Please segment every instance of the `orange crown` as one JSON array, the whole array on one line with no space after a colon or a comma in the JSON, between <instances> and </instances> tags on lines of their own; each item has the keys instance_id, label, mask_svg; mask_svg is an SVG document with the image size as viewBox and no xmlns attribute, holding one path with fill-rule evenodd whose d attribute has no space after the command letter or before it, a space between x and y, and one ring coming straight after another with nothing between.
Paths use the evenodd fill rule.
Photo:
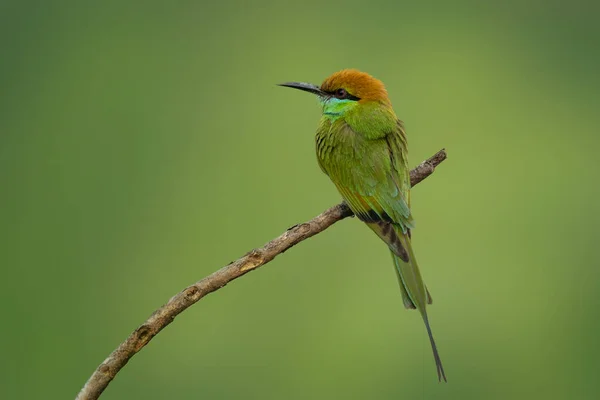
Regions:
<instances>
[{"instance_id":1,"label":"orange crown","mask_svg":"<svg viewBox=\"0 0 600 400\"><path fill-rule=\"evenodd\" d=\"M377 79L368 74L355 69L344 69L333 74L329 77L325 79L321 86L321 90L328 92L333 92L338 89L342 88L352 95L361 99L361 101L379 101L385 103L390 103L387 92L383 83Z\"/></svg>"}]
</instances>

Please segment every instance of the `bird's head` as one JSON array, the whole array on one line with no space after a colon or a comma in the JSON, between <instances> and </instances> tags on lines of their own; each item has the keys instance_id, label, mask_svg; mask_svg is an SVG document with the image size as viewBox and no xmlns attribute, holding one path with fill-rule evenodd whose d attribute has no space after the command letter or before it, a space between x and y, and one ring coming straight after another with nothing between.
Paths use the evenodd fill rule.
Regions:
<instances>
[{"instance_id":1,"label":"bird's head","mask_svg":"<svg viewBox=\"0 0 600 400\"><path fill-rule=\"evenodd\" d=\"M323 115L333 119L343 117L352 112L357 111L367 105L372 106L383 106L391 108L391 103L383 83L379 80L366 73L353 69L344 69L333 74L324 80L320 87L313 84L298 82L288 82L279 85L294 88L315 94L318 96L323 108Z\"/></svg>"}]
</instances>

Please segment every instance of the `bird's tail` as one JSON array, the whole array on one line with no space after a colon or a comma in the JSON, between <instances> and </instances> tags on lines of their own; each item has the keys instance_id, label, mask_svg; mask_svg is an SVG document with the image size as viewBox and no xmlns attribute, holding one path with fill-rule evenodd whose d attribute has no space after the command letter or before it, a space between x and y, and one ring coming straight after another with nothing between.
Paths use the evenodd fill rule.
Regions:
<instances>
[{"instance_id":1,"label":"bird's tail","mask_svg":"<svg viewBox=\"0 0 600 400\"><path fill-rule=\"evenodd\" d=\"M395 268L398 278L404 306L411 309L418 309L424 321L431 344L436 365L439 380L447 381L440 357L433 337L426 310L426 305L432 303L431 297L422 279L411 245L411 240L408 233L403 233L399 226L394 228L402 246L408 254L408 261L406 262L402 259L392 252Z\"/></svg>"}]
</instances>

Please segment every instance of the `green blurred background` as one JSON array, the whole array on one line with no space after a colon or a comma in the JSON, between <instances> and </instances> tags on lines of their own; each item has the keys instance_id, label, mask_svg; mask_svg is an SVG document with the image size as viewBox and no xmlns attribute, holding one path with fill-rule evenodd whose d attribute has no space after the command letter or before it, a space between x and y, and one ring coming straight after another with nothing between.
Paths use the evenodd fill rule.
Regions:
<instances>
[{"instance_id":1,"label":"green blurred background","mask_svg":"<svg viewBox=\"0 0 600 400\"><path fill-rule=\"evenodd\" d=\"M600 32L598 3L551 1L472 2L350 1L333 3L307 2L98 1L0 1L0 143L2 306L0 397L7 399L72 399L97 365L153 311L181 289L339 201L339 196L316 164L313 137L320 111L311 95L274 86L278 82L297 80L319 83L336 70L355 66L385 81L396 110L407 126L412 166L445 147L450 155L434 175L414 190L412 200L418 227L413 235L415 249L435 301L429 313L450 383L438 384L426 332L417 313L404 311L388 251L369 230L355 220L346 220L205 299L181 315L126 366L102 396L106 399L163 398L268 399L598 399L599 329L598 183Z\"/></svg>"}]
</instances>

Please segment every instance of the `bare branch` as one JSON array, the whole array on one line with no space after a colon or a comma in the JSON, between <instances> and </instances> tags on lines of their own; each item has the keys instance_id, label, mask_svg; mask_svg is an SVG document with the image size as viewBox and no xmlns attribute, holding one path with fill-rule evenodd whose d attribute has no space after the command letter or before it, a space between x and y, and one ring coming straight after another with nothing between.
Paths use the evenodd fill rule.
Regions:
<instances>
[{"instance_id":1,"label":"bare branch","mask_svg":"<svg viewBox=\"0 0 600 400\"><path fill-rule=\"evenodd\" d=\"M354 214L344 202L330 208L311 220L293 227L260 248L253 250L237 260L190 286L174 296L164 305L157 310L104 360L94 372L77 396L77 400L97 399L124 365L155 336L164 328L172 322L176 316L207 295L223 287L228 283L269 262L293 246L323 231L335 223ZM411 171L411 184L414 186L433 173L436 166L446 159L446 153L443 149Z\"/></svg>"}]
</instances>

